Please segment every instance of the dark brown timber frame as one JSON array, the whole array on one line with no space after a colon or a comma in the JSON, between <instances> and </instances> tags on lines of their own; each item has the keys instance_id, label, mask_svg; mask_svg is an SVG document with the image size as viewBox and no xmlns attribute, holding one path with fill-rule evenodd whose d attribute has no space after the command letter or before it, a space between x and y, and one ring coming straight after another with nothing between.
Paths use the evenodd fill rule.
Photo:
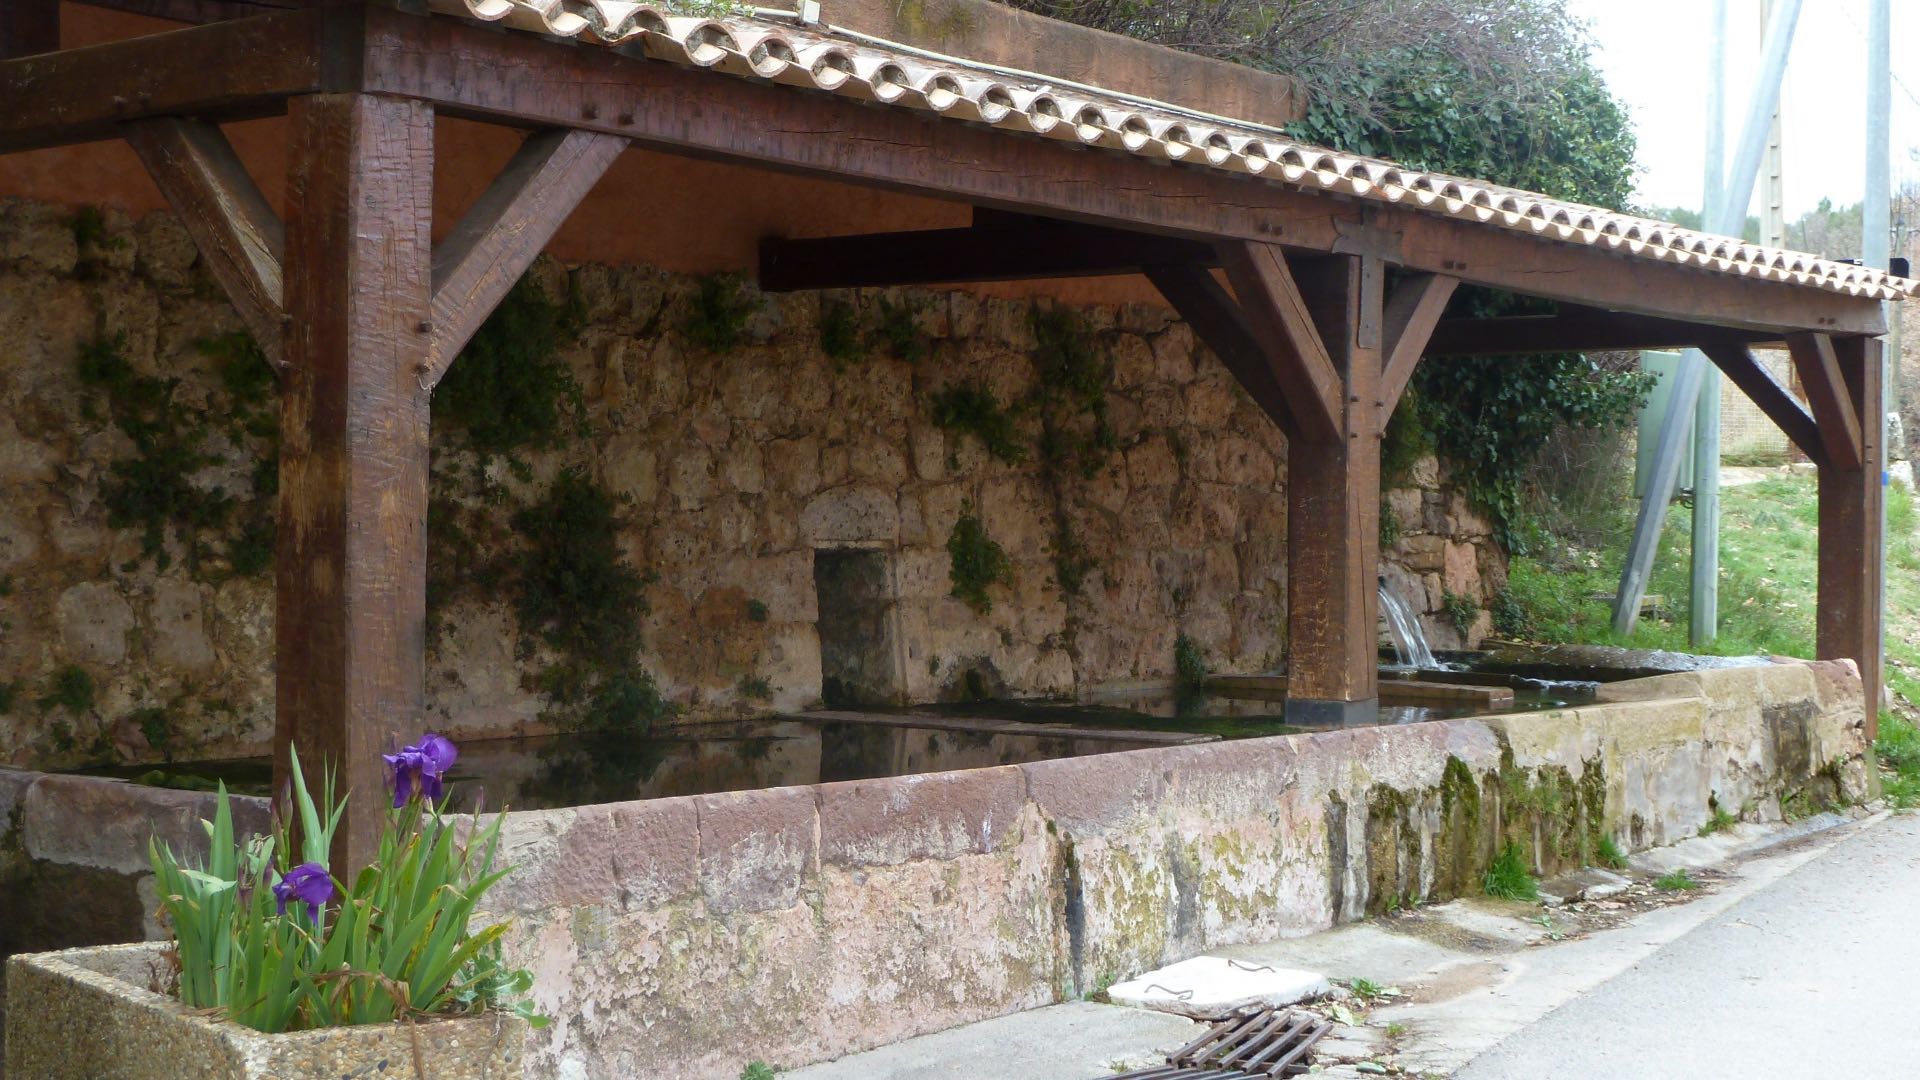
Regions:
<instances>
[{"instance_id":1,"label":"dark brown timber frame","mask_svg":"<svg viewBox=\"0 0 1920 1080\"><path fill-rule=\"evenodd\" d=\"M1422 355L1698 345L1821 465L1820 656L1856 658L1878 694L1880 470L1878 302L1657 262L1382 204L1320 196L1271 182L1145 160L680 67L352 0L95 0L102 5L199 21L283 6L296 8L83 49L25 56L49 44L45 3L7 4L0 58L0 152L115 138L131 140L253 331L282 364L284 429L278 566L278 748L294 743L343 767L355 791L380 790L373 752L421 723L427 418L431 390L473 330L623 148L632 145L971 203L980 210L973 229L768 244L762 269L771 288L932 282L1015 278L1145 272L1288 436L1291 707L1324 716L1362 716L1373 707L1379 436ZM432 121L440 113L532 131L519 154L437 251L430 245ZM288 218L278 222L220 135L219 122L278 114L291 117ZM1481 320L1440 318L1459 282L1560 301L1555 316ZM1753 344L1789 342L1814 407L1804 411L1751 360ZM371 852L379 800L360 799L339 853L351 864ZM1010 229L1037 243L1006 244Z\"/></svg>"}]
</instances>

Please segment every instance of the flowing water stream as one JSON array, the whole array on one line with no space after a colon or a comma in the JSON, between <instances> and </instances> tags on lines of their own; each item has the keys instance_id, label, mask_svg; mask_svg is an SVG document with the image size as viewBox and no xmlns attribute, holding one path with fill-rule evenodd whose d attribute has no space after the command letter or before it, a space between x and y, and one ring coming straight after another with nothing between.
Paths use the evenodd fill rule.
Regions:
<instances>
[{"instance_id":1,"label":"flowing water stream","mask_svg":"<svg viewBox=\"0 0 1920 1080\"><path fill-rule=\"evenodd\" d=\"M1395 593L1386 581L1382 580L1379 586L1380 607L1387 624L1399 666L1431 671L1438 666L1435 656L1426 639L1419 621L1407 604Z\"/></svg>"}]
</instances>

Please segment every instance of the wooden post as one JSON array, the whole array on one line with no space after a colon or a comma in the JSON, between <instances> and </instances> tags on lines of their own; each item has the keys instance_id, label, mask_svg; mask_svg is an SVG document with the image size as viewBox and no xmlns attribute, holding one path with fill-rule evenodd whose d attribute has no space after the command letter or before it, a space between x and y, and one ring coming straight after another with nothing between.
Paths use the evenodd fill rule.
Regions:
<instances>
[{"instance_id":1,"label":"wooden post","mask_svg":"<svg viewBox=\"0 0 1920 1080\"><path fill-rule=\"evenodd\" d=\"M392 739L410 740L421 731L424 693L425 577L429 394L423 382L430 347L433 114L424 102L359 94L321 94L291 99L286 231L283 428L276 579L276 776L284 776L289 745L296 745L310 778L324 761L353 797L333 852L332 871L346 881L373 856L386 797L381 753Z\"/></svg>"},{"instance_id":2,"label":"wooden post","mask_svg":"<svg viewBox=\"0 0 1920 1080\"><path fill-rule=\"evenodd\" d=\"M1336 255L1295 261L1300 291L1340 380L1340 431L1331 439L1295 438L1288 445L1288 719L1311 723L1371 721L1378 708L1377 647L1383 289L1383 266L1376 258Z\"/></svg>"},{"instance_id":3,"label":"wooden post","mask_svg":"<svg viewBox=\"0 0 1920 1080\"><path fill-rule=\"evenodd\" d=\"M1883 342L1876 338L1859 337L1834 340L1832 351L1860 438L1858 467L1829 459L1818 466L1818 537L1817 656L1822 659L1852 658L1858 665L1865 690L1868 739L1875 737L1882 692L1882 601L1884 489L1883 485L1885 420L1882 399ZM1811 393L1813 379L1803 370Z\"/></svg>"}]
</instances>

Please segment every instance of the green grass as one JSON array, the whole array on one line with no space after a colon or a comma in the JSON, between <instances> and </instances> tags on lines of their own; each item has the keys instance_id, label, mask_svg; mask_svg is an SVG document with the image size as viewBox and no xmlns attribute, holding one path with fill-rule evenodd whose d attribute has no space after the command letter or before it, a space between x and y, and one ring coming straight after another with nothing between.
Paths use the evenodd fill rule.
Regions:
<instances>
[{"instance_id":1,"label":"green grass","mask_svg":"<svg viewBox=\"0 0 1920 1080\"><path fill-rule=\"evenodd\" d=\"M1623 531L1597 550L1566 547L1512 560L1508 590L1501 598L1513 616L1502 619L1502 631L1540 641L1603 644L1727 655L1774 654L1811 658L1814 654L1817 577L1818 484L1812 475L1790 475L1723 490L1718 639L1699 649L1688 640L1690 510L1676 506L1670 515L1648 592L1666 597L1668 611L1658 618L1643 617L1631 636L1613 634L1608 603L1589 597L1614 593L1627 538ZM1887 491L1886 680L1902 705L1884 716L1877 746L1886 798L1895 806L1920 806L1920 737L1913 720L1920 715L1920 553L1914 496L1897 485Z\"/></svg>"},{"instance_id":2,"label":"green grass","mask_svg":"<svg viewBox=\"0 0 1920 1080\"><path fill-rule=\"evenodd\" d=\"M1726 829L1737 823L1739 819L1717 805L1712 808L1712 814L1708 821L1702 824L1696 834L1701 837L1709 836Z\"/></svg>"},{"instance_id":3,"label":"green grass","mask_svg":"<svg viewBox=\"0 0 1920 1080\"><path fill-rule=\"evenodd\" d=\"M1484 878L1484 891L1488 896L1511 900L1530 901L1539 899L1538 883L1529 871L1523 850L1517 843L1509 843L1496 855Z\"/></svg>"},{"instance_id":4,"label":"green grass","mask_svg":"<svg viewBox=\"0 0 1920 1080\"><path fill-rule=\"evenodd\" d=\"M777 1070L762 1061L754 1061L747 1065L740 1074L740 1080L774 1080Z\"/></svg>"},{"instance_id":5,"label":"green grass","mask_svg":"<svg viewBox=\"0 0 1920 1080\"><path fill-rule=\"evenodd\" d=\"M1611 834L1602 834L1597 844L1597 858L1600 865L1613 869L1625 869L1628 865L1628 856Z\"/></svg>"},{"instance_id":6,"label":"green grass","mask_svg":"<svg viewBox=\"0 0 1920 1080\"><path fill-rule=\"evenodd\" d=\"M1684 868L1678 868L1654 880L1654 885L1657 889L1670 892L1695 890L1701 887L1701 883L1691 877L1688 871Z\"/></svg>"},{"instance_id":7,"label":"green grass","mask_svg":"<svg viewBox=\"0 0 1920 1080\"><path fill-rule=\"evenodd\" d=\"M1920 730L1914 723L1894 712L1883 710L1875 750L1882 769L1883 793L1890 805L1902 808L1920 807Z\"/></svg>"}]
</instances>

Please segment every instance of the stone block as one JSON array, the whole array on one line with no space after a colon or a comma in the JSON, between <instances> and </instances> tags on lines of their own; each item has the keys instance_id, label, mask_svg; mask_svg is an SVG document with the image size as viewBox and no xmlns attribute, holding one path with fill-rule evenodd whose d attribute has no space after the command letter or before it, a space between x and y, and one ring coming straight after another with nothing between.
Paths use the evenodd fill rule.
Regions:
<instances>
[{"instance_id":1,"label":"stone block","mask_svg":"<svg viewBox=\"0 0 1920 1080\"><path fill-rule=\"evenodd\" d=\"M995 851L1015 826L1025 800L1026 780L1017 767L1005 766L959 772L887 778L821 785L820 792L821 859L825 864L851 867L893 865L920 859L950 859Z\"/></svg>"},{"instance_id":2,"label":"stone block","mask_svg":"<svg viewBox=\"0 0 1920 1080\"><path fill-rule=\"evenodd\" d=\"M515 870L487 898L502 911L523 912L545 907L611 907L623 911L666 904L695 895L699 886L700 842L698 815L692 798L672 798L635 802L592 805L573 809L510 813L503 829L503 861L515 864Z\"/></svg>"},{"instance_id":3,"label":"stone block","mask_svg":"<svg viewBox=\"0 0 1920 1080\"><path fill-rule=\"evenodd\" d=\"M1410 570L1424 573L1441 571L1446 563L1445 556L1447 541L1442 537L1430 535L1412 535L1402 537L1395 547L1400 562Z\"/></svg>"},{"instance_id":4,"label":"stone block","mask_svg":"<svg viewBox=\"0 0 1920 1080\"><path fill-rule=\"evenodd\" d=\"M9 199L0 204L0 261L20 262L31 269L64 276L72 273L80 255L70 214L51 204Z\"/></svg>"},{"instance_id":5,"label":"stone block","mask_svg":"<svg viewBox=\"0 0 1920 1080\"><path fill-rule=\"evenodd\" d=\"M206 629L205 612L207 597L205 587L193 582L169 577L156 581L148 612L152 660L159 664L189 672L203 671L214 663L216 657Z\"/></svg>"},{"instance_id":6,"label":"stone block","mask_svg":"<svg viewBox=\"0 0 1920 1080\"><path fill-rule=\"evenodd\" d=\"M69 659L77 662L113 665L125 660L127 650L127 636L135 624L133 610L111 581L88 581L71 586L58 598L56 611L63 646Z\"/></svg>"},{"instance_id":7,"label":"stone block","mask_svg":"<svg viewBox=\"0 0 1920 1080\"><path fill-rule=\"evenodd\" d=\"M6 838L16 813L21 807L28 789L44 774L0 766L0 838Z\"/></svg>"},{"instance_id":8,"label":"stone block","mask_svg":"<svg viewBox=\"0 0 1920 1080\"><path fill-rule=\"evenodd\" d=\"M1163 794L1163 771L1157 767L1159 751L1145 750L1034 762L1019 766L1026 776L1029 797L1042 815L1067 828L1113 826L1152 812Z\"/></svg>"},{"instance_id":9,"label":"stone block","mask_svg":"<svg viewBox=\"0 0 1920 1080\"><path fill-rule=\"evenodd\" d=\"M788 908L797 903L804 880L818 870L815 793L808 788L777 788L699 796L694 800L698 816L700 885L708 911L717 913L750 912Z\"/></svg>"},{"instance_id":10,"label":"stone block","mask_svg":"<svg viewBox=\"0 0 1920 1080\"><path fill-rule=\"evenodd\" d=\"M824 492L807 503L800 516L800 533L809 542L893 542L899 531L899 513L895 497L890 491L871 485L847 485Z\"/></svg>"},{"instance_id":11,"label":"stone block","mask_svg":"<svg viewBox=\"0 0 1920 1080\"><path fill-rule=\"evenodd\" d=\"M213 818L217 798L211 794L149 787L95 777L48 775L29 786L23 801L23 836L27 853L35 859L136 875L149 869L148 837L158 838L182 856L204 859L208 838L200 822ZM264 798L233 796L231 802L236 835L260 834L270 827L269 805Z\"/></svg>"},{"instance_id":12,"label":"stone block","mask_svg":"<svg viewBox=\"0 0 1920 1080\"><path fill-rule=\"evenodd\" d=\"M1133 489L1171 486L1180 480L1180 463L1165 435L1153 435L1128 450L1125 455L1129 485Z\"/></svg>"},{"instance_id":13,"label":"stone block","mask_svg":"<svg viewBox=\"0 0 1920 1080\"><path fill-rule=\"evenodd\" d=\"M173 214L156 212L147 215L138 222L134 230L137 270L149 280L165 289L186 289L193 284L193 267L198 257L196 246L184 226Z\"/></svg>"}]
</instances>

